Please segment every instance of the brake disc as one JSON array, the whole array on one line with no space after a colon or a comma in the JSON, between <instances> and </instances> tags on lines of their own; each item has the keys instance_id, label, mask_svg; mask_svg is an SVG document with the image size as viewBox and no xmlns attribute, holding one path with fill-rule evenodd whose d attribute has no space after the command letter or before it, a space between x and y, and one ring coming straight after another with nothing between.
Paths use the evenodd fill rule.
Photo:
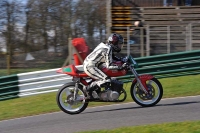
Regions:
<instances>
[{"instance_id":1,"label":"brake disc","mask_svg":"<svg viewBox=\"0 0 200 133\"><path fill-rule=\"evenodd\" d=\"M137 92L138 96L143 100L148 100L152 99L155 95L155 90L153 86L148 84L147 86L148 88L148 94L145 94L143 90L142 92L141 88L140 90L138 86Z\"/></svg>"},{"instance_id":2,"label":"brake disc","mask_svg":"<svg viewBox=\"0 0 200 133\"><path fill-rule=\"evenodd\" d=\"M74 97L73 99L74 95L73 94L69 94L71 95L68 95L66 101L65 102L71 105L75 104L74 103Z\"/></svg>"}]
</instances>

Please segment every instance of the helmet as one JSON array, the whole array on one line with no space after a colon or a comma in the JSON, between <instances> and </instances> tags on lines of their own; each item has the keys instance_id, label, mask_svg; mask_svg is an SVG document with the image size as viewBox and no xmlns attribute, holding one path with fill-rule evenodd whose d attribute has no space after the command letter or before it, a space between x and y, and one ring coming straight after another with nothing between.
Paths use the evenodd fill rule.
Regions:
<instances>
[{"instance_id":1,"label":"helmet","mask_svg":"<svg viewBox=\"0 0 200 133\"><path fill-rule=\"evenodd\" d=\"M123 37L121 35L115 33L111 34L108 38L108 44L113 48L111 49L115 52L120 52L121 50L121 46L120 48L119 44L123 44Z\"/></svg>"}]
</instances>

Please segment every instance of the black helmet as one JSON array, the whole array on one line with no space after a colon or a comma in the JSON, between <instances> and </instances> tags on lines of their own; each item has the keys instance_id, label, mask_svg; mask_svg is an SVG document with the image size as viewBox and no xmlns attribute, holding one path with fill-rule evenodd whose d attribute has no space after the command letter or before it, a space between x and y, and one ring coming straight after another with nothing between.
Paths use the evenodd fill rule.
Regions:
<instances>
[{"instance_id":1,"label":"black helmet","mask_svg":"<svg viewBox=\"0 0 200 133\"><path fill-rule=\"evenodd\" d=\"M111 34L108 38L108 44L111 45L113 51L116 52L120 52L121 50L121 46L120 48L119 44L123 44L123 37L121 35L115 33Z\"/></svg>"}]
</instances>

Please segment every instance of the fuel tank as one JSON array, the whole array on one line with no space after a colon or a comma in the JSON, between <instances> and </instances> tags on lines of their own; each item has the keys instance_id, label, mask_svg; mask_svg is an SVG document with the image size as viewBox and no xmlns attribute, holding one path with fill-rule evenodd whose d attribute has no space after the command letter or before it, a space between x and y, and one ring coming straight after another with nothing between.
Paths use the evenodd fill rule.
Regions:
<instances>
[{"instance_id":1,"label":"fuel tank","mask_svg":"<svg viewBox=\"0 0 200 133\"><path fill-rule=\"evenodd\" d=\"M121 71L117 70L110 70L106 68L106 64L104 63L99 66L99 67L104 73L110 77L115 77L122 76L126 75L127 71L125 70L119 70ZM112 64L119 66L123 65L122 64L122 62L118 61L116 62L115 62Z\"/></svg>"}]
</instances>

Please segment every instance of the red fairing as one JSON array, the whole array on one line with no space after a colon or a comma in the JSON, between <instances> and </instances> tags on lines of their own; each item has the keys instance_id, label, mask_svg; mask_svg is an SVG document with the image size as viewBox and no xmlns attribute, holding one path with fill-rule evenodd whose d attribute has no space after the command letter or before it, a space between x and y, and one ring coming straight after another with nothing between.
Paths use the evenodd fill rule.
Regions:
<instances>
[{"instance_id":1,"label":"red fairing","mask_svg":"<svg viewBox=\"0 0 200 133\"><path fill-rule=\"evenodd\" d=\"M62 68L61 68L56 71L58 73L63 73Z\"/></svg>"},{"instance_id":2,"label":"red fairing","mask_svg":"<svg viewBox=\"0 0 200 133\"><path fill-rule=\"evenodd\" d=\"M84 72L79 72L77 68L73 65L70 65L63 67L60 69L56 71L59 73L68 74L69 75L77 77L88 77L88 75Z\"/></svg>"}]
</instances>

